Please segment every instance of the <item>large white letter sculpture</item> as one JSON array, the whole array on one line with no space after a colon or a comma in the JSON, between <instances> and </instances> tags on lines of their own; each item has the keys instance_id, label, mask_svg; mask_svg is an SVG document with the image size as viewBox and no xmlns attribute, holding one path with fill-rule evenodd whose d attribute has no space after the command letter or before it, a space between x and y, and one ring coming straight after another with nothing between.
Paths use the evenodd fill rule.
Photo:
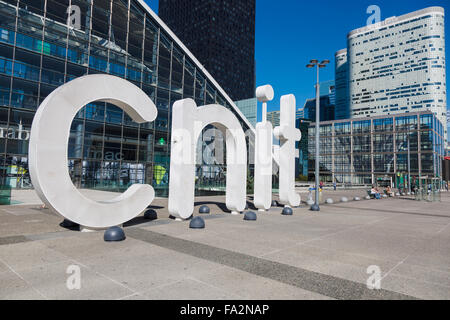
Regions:
<instances>
[{"instance_id":1,"label":"large white letter sculpture","mask_svg":"<svg viewBox=\"0 0 450 320\"><path fill-rule=\"evenodd\" d=\"M273 168L272 164L273 160L272 156L273 136L273 130L272 123L267 121L267 102L272 100L274 97L274 93L273 88L269 85L257 87L256 95L259 101L263 103L263 111L262 122L257 123L256 127L255 148L255 153L254 188L254 204L257 209L264 211L270 209L272 198L272 182Z\"/></svg>"},{"instance_id":2,"label":"large white letter sculpture","mask_svg":"<svg viewBox=\"0 0 450 320\"><path fill-rule=\"evenodd\" d=\"M29 168L32 181L38 195L45 204L64 217L83 226L90 228L105 228L122 224L137 216L148 207L154 198L154 189L148 185L133 185L124 193L116 198L109 201L96 202L83 196L74 186L68 172L68 146L71 124L77 113L86 105L95 101L101 101L113 104L121 108L135 121L139 123L151 122L157 117L157 111L156 106L144 92L133 84L120 78L107 75L90 75L75 79L58 88L47 97L40 106L33 121L29 146Z\"/></svg>"},{"instance_id":3,"label":"large white letter sculpture","mask_svg":"<svg viewBox=\"0 0 450 320\"><path fill-rule=\"evenodd\" d=\"M226 182L226 205L228 209L235 212L244 210L246 205L247 153L245 135L237 118L231 111L220 105L209 105L197 108L195 101L191 99L176 101L173 107L171 156L169 192L169 212L176 217L187 219L193 214L195 190L195 168L196 144L203 129L208 125L212 124L226 134L227 169Z\"/></svg>"},{"instance_id":4,"label":"large white letter sculpture","mask_svg":"<svg viewBox=\"0 0 450 320\"><path fill-rule=\"evenodd\" d=\"M282 96L281 101L281 107L280 126L274 129L274 134L276 138L280 140L279 159L279 197L282 204L294 207L300 206L301 198L299 194L295 192L295 158L299 158L299 152L295 146L296 141L301 141L301 131L295 127L295 112L296 104L295 95L288 95Z\"/></svg>"}]
</instances>

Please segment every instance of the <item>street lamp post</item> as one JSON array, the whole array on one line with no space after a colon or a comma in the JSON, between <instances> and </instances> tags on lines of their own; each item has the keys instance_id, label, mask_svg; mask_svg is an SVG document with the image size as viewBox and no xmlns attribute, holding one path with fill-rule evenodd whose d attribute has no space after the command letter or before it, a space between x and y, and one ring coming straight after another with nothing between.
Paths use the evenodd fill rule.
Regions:
<instances>
[{"instance_id":1,"label":"street lamp post","mask_svg":"<svg viewBox=\"0 0 450 320\"><path fill-rule=\"evenodd\" d=\"M320 162L319 158L320 154L319 150L320 140L320 95L319 72L319 68L325 68L330 61L328 60L324 60L319 63L319 60L314 59L310 61L310 63L305 67L312 68L316 67L317 72L316 95L316 139L315 143L316 147L315 166L315 203L311 207L311 211L320 211L319 201L320 167Z\"/></svg>"}]
</instances>

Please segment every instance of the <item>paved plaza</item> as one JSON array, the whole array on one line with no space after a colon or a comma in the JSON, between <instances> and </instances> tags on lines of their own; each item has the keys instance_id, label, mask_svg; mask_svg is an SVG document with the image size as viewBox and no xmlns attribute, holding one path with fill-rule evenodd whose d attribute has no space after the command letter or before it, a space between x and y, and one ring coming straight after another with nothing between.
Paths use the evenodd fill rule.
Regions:
<instances>
[{"instance_id":1,"label":"paved plaza","mask_svg":"<svg viewBox=\"0 0 450 320\"><path fill-rule=\"evenodd\" d=\"M126 240L118 243L103 242L103 232L84 233L63 228L59 225L63 219L42 206L33 191L13 191L13 205L0 207L0 299L236 299L450 299L450 194L443 192L441 202L419 202L406 198L355 201L322 206L320 213L313 213L305 206L294 209L294 216L281 216L282 207L272 208L268 213L258 213L258 221L244 221L242 215L230 215L224 206L224 197L196 197L196 213L201 205L208 204L213 212L205 217L206 228L202 230L189 230L189 222L181 222L170 219L167 210L167 199L155 199L152 205L158 215L156 220L146 220L141 216L125 224ZM342 197L365 196L365 190L327 191L324 196L337 200ZM81 288L69 290L67 285L71 265L80 269ZM367 271L381 269L381 290L369 290L366 282L373 274ZM109 198L112 194L83 190L86 194L97 200ZM249 197L250 210L253 205Z\"/></svg>"}]
</instances>

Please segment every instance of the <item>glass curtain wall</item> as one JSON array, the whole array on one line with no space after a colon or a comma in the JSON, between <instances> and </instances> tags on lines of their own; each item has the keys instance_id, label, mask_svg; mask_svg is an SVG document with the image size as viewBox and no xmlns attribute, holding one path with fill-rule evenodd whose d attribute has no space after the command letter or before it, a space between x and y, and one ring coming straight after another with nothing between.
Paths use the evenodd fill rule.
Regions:
<instances>
[{"instance_id":1,"label":"glass curtain wall","mask_svg":"<svg viewBox=\"0 0 450 320\"><path fill-rule=\"evenodd\" d=\"M398 187L404 187L409 168L412 178L422 176L438 178L442 177L442 162L445 152L444 128L433 113L422 112L413 114L404 114L388 117L376 117L365 120L356 119L344 121L322 122L320 128L320 168L321 182L331 182L335 181L339 184L367 185L390 180ZM309 164L309 181L314 180L315 156L315 144L311 142L308 146ZM315 124L310 124L308 138L310 142L315 140Z\"/></svg>"},{"instance_id":2,"label":"glass curtain wall","mask_svg":"<svg viewBox=\"0 0 450 320\"><path fill-rule=\"evenodd\" d=\"M40 103L57 87L80 76L91 74L110 74L124 78L141 88L155 103L158 109L158 118L152 123L136 124L120 109L107 103L93 102L82 109L73 122L70 134L68 168L73 181L77 187L122 191L135 183L147 183L153 185L158 196L168 196L171 115L173 103L179 99L192 98L200 105L218 103L230 109L240 120L245 132L248 128L243 120L209 79L148 12L136 0L0 0L0 162L2 183L17 188L32 188L28 170L28 142L33 116Z\"/></svg>"}]
</instances>

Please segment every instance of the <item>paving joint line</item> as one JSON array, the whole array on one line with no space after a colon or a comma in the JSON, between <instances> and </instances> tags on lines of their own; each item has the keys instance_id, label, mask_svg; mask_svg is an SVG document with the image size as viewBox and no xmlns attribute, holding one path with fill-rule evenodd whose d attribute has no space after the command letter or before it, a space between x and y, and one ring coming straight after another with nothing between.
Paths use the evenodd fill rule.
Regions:
<instances>
[{"instance_id":1,"label":"paving joint line","mask_svg":"<svg viewBox=\"0 0 450 320\"><path fill-rule=\"evenodd\" d=\"M369 290L365 284L357 282L284 264L232 251L174 237L147 230L140 229L136 229L128 235L138 240L146 242L177 252L187 254L208 261L210 261L265 278L277 281L285 284L292 285L307 291L313 292L336 299L417 299L417 298L400 293L387 290Z\"/></svg>"}]
</instances>

